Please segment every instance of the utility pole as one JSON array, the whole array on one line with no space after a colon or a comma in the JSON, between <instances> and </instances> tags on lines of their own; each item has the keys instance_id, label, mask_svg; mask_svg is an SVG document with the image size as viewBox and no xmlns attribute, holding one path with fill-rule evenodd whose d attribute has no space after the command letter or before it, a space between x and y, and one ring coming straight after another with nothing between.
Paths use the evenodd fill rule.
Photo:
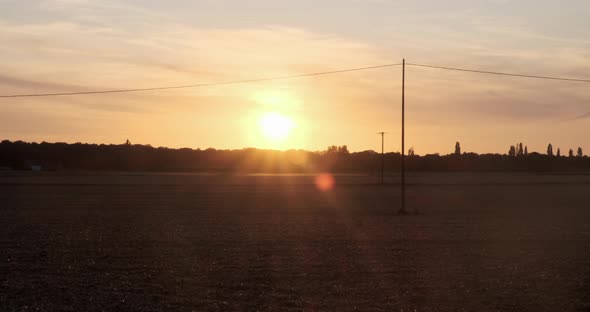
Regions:
<instances>
[{"instance_id":1,"label":"utility pole","mask_svg":"<svg viewBox=\"0 0 590 312\"><path fill-rule=\"evenodd\" d=\"M401 152L400 157L401 155L401 206L397 214L406 214L407 212L405 208L405 59L403 59L402 68L402 121L401 126L402 124L401 139Z\"/></svg>"},{"instance_id":2,"label":"utility pole","mask_svg":"<svg viewBox=\"0 0 590 312\"><path fill-rule=\"evenodd\" d=\"M381 136L382 141L381 160L381 171L380 180L380 184L384 184L384 168L385 164L384 151L384 134L385 136L386 132L379 132L376 134L380 134Z\"/></svg>"}]
</instances>

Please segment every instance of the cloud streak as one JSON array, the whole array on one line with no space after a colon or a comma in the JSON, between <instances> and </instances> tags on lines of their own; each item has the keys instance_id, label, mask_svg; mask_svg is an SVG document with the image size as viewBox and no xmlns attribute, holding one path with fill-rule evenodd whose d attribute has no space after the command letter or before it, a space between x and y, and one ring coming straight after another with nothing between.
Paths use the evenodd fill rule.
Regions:
<instances>
[{"instance_id":1,"label":"cloud streak","mask_svg":"<svg viewBox=\"0 0 590 312\"><path fill-rule=\"evenodd\" d=\"M590 118L590 112L586 112L586 113L580 115L575 117L575 118L571 119L574 120L586 119Z\"/></svg>"}]
</instances>

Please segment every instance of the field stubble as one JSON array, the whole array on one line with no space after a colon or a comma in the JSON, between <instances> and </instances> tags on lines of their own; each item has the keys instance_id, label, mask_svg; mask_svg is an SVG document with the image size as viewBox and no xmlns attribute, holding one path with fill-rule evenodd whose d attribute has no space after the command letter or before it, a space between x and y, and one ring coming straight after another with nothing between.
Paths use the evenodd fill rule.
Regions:
<instances>
[{"instance_id":1,"label":"field stubble","mask_svg":"<svg viewBox=\"0 0 590 312\"><path fill-rule=\"evenodd\" d=\"M590 176L574 175L480 174L414 174L409 178L407 208L421 212L417 215L397 216L401 194L395 185L378 186L374 176L336 176L335 188L324 193L316 188L313 176L249 176L169 174L112 174L0 175L0 302L2 311L41 310L198 310L343 310L384 311L398 310L439 311L457 310L474 311L586 311L590 309Z\"/></svg>"}]
</instances>

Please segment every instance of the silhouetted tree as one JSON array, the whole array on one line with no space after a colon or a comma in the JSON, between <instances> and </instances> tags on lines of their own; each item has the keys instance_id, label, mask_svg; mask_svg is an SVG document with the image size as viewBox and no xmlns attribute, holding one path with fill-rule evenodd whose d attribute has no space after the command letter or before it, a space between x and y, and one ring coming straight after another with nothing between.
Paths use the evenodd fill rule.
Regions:
<instances>
[{"instance_id":1,"label":"silhouetted tree","mask_svg":"<svg viewBox=\"0 0 590 312\"><path fill-rule=\"evenodd\" d=\"M346 145L341 146L331 145L333 146L329 146L326 152L326 154L331 155L348 155L349 153L348 149Z\"/></svg>"},{"instance_id":2,"label":"silhouetted tree","mask_svg":"<svg viewBox=\"0 0 590 312\"><path fill-rule=\"evenodd\" d=\"M456 142L455 149L455 153L453 154L457 155L461 155L461 147L459 142Z\"/></svg>"},{"instance_id":3,"label":"silhouetted tree","mask_svg":"<svg viewBox=\"0 0 590 312\"><path fill-rule=\"evenodd\" d=\"M131 144L131 142L127 139L125 143L125 146L130 146Z\"/></svg>"},{"instance_id":4,"label":"silhouetted tree","mask_svg":"<svg viewBox=\"0 0 590 312\"><path fill-rule=\"evenodd\" d=\"M553 156L553 148L551 143L550 143L547 148L547 155L549 156Z\"/></svg>"},{"instance_id":5,"label":"silhouetted tree","mask_svg":"<svg viewBox=\"0 0 590 312\"><path fill-rule=\"evenodd\" d=\"M338 146L334 145L327 147L327 149L326 154L330 155L337 154L339 149Z\"/></svg>"},{"instance_id":6,"label":"silhouetted tree","mask_svg":"<svg viewBox=\"0 0 590 312\"><path fill-rule=\"evenodd\" d=\"M509 151L508 155L511 157L517 156L516 155L516 149L514 145L511 145Z\"/></svg>"},{"instance_id":7,"label":"silhouetted tree","mask_svg":"<svg viewBox=\"0 0 590 312\"><path fill-rule=\"evenodd\" d=\"M415 155L414 148L415 147L411 147L408 152L409 157L410 156L414 156Z\"/></svg>"},{"instance_id":8,"label":"silhouetted tree","mask_svg":"<svg viewBox=\"0 0 590 312\"><path fill-rule=\"evenodd\" d=\"M338 147L338 153L344 155L348 155L349 153L347 146L348 145L345 145Z\"/></svg>"},{"instance_id":9,"label":"silhouetted tree","mask_svg":"<svg viewBox=\"0 0 590 312\"><path fill-rule=\"evenodd\" d=\"M524 154L523 144L521 143L519 143L517 151L517 155L519 156L523 156Z\"/></svg>"},{"instance_id":10,"label":"silhouetted tree","mask_svg":"<svg viewBox=\"0 0 590 312\"><path fill-rule=\"evenodd\" d=\"M559 157L561 156L560 149L559 147L557 150L557 152L556 156Z\"/></svg>"},{"instance_id":11,"label":"silhouetted tree","mask_svg":"<svg viewBox=\"0 0 590 312\"><path fill-rule=\"evenodd\" d=\"M528 156L528 146L525 146L524 151L524 155L527 156Z\"/></svg>"},{"instance_id":12,"label":"silhouetted tree","mask_svg":"<svg viewBox=\"0 0 590 312\"><path fill-rule=\"evenodd\" d=\"M574 157L574 152L571 148L568 153L568 157Z\"/></svg>"},{"instance_id":13,"label":"silhouetted tree","mask_svg":"<svg viewBox=\"0 0 590 312\"><path fill-rule=\"evenodd\" d=\"M583 157L583 152L581 147L578 147L577 152L577 157Z\"/></svg>"}]
</instances>

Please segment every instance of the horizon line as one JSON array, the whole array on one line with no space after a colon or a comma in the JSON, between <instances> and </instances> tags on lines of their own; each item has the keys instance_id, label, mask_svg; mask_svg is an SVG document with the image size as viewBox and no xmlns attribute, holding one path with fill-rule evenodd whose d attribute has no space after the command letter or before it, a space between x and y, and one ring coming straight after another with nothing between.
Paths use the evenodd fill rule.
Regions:
<instances>
[{"instance_id":1,"label":"horizon line","mask_svg":"<svg viewBox=\"0 0 590 312\"><path fill-rule=\"evenodd\" d=\"M348 144L340 145L334 144L326 146L326 149L320 150L314 150L302 148L298 148L276 149L272 148L250 147L231 148L199 147L180 147L154 146L150 144L132 143L131 140L129 146L137 146L150 147L156 149L162 148L165 149L177 150L188 149L195 151L204 151L208 150L223 151L239 151L248 150L271 151L278 152L299 151L313 153L318 153L325 152L330 146L346 146L348 149ZM0 141L0 145L6 142L13 143L21 142L27 144L59 144L74 145L78 144L87 145L96 145L125 146L127 143L114 143L78 142L52 141L40 141L42 142L32 141L2 139ZM480 153L472 151L463 151L460 155L474 154L479 155L509 155L509 153L488 152ZM440 156L455 155L454 151L446 154L439 152L421 154L417 153L412 156L423 156L438 155ZM349 154L353 154L367 152L373 152L377 154L382 154L374 149L368 149L364 150L349 151ZM548 154L535 151L528 151L528 155L533 154L547 155ZM385 155L390 154L401 154L399 150L397 151L389 151L384 153ZM557 147L554 152L556 153L561 148ZM411 157L408 153L404 153L406 157ZM565 153L560 156L567 156L567 154ZM575 148L569 148L575 152ZM527 145L523 145L523 147L528 147ZM568 149L564 149L564 151L568 151ZM576 147L581 149L581 146ZM547 143L552 145L552 143Z\"/></svg>"}]
</instances>

